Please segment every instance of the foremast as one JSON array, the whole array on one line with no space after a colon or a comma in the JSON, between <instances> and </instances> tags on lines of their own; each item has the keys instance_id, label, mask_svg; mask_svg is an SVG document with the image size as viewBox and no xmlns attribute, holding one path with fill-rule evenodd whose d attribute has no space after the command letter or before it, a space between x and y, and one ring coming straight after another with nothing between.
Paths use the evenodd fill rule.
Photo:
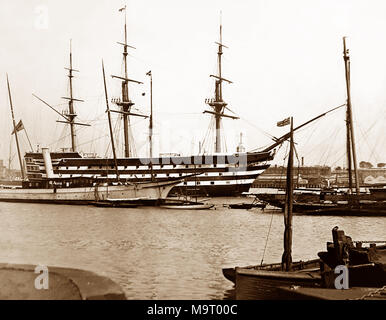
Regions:
<instances>
[{"instance_id":1,"label":"foremast","mask_svg":"<svg viewBox=\"0 0 386 320\"><path fill-rule=\"evenodd\" d=\"M223 48L229 48L222 43L222 24L220 21L220 35L219 42L215 42L218 46L217 58L218 58L218 75L211 75L209 76L215 78L215 91L214 98L208 99L205 100L205 103L209 105L213 110L205 110L204 113L212 114L215 120L215 127L216 133L215 144L214 148L216 153L221 153L221 118L225 117L233 119L238 119L238 117L224 114L227 104L223 99L222 90L222 84L225 80L225 82L232 83L233 82L222 77L222 60Z\"/></svg>"},{"instance_id":2,"label":"foremast","mask_svg":"<svg viewBox=\"0 0 386 320\"><path fill-rule=\"evenodd\" d=\"M73 98L73 84L74 72L79 72L79 70L73 69L72 50L72 42L70 39L70 64L69 68L65 67L66 70L68 70L69 85L69 89L70 97L62 97L63 99L68 100L68 111L63 111L63 115L67 118L67 121L57 121L66 123L70 125L71 143L71 148L73 152L77 152L76 133L75 126L79 124L75 122L77 115L75 112L74 101L81 102L85 102L82 100ZM82 123L78 125L83 125Z\"/></svg>"},{"instance_id":3,"label":"foremast","mask_svg":"<svg viewBox=\"0 0 386 320\"><path fill-rule=\"evenodd\" d=\"M89 124L81 123L75 121L77 115L75 112L74 103L75 101L80 102L84 102L84 100L73 98L73 79L74 77L73 72L79 72L79 70L73 69L72 56L72 42L70 39L70 67L63 68L69 71L68 76L69 79L70 95L69 97L63 97L61 98L69 101L68 110L64 110L60 112L48 103L34 94L32 94L34 97L43 103L55 112L65 120L57 120L56 122L68 124L70 125L71 145L71 152L77 152L76 136L75 125L86 126L90 126Z\"/></svg>"},{"instance_id":4,"label":"foremast","mask_svg":"<svg viewBox=\"0 0 386 320\"><path fill-rule=\"evenodd\" d=\"M112 75L112 77L117 79L122 80L122 95L120 99L113 99L113 102L121 108L119 111L115 110L110 110L113 112L120 113L122 116L124 128L124 156L128 158L135 155L134 140L132 139L132 135L130 125L130 116L135 116L140 117L147 118L147 116L130 112L131 108L136 104L130 100L129 95L129 91L128 86L129 82L133 82L139 84L143 84L142 82L134 80L128 78L128 69L127 64L128 48L136 49L135 47L128 45L127 40L127 21L126 6L118 10L121 12L124 12L125 17L124 30L124 43L119 42L117 43L123 46L124 77Z\"/></svg>"}]
</instances>

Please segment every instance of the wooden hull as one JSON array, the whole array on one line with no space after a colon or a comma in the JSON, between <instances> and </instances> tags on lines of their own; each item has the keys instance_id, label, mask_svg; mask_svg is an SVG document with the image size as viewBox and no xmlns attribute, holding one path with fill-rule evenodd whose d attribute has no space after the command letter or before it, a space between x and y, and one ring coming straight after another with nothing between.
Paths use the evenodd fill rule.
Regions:
<instances>
[{"instance_id":1,"label":"wooden hull","mask_svg":"<svg viewBox=\"0 0 386 320\"><path fill-rule=\"evenodd\" d=\"M179 156L152 158L117 158L119 176L122 181L128 181L132 183L139 183L153 181L161 182L167 179L185 177L176 187L171 190L171 194L184 194L215 197L220 196L231 196L238 195L248 191L255 179L269 167L269 163L273 158L273 152L262 152L222 155L198 155L185 157ZM114 159L110 158L83 158L77 153L50 153L54 175L68 179L72 177L97 178L103 179L107 177L115 180L116 174ZM38 152L25 154L28 169L27 174L28 178L43 178L47 175L42 153Z\"/></svg>"},{"instance_id":2,"label":"wooden hull","mask_svg":"<svg viewBox=\"0 0 386 320\"><path fill-rule=\"evenodd\" d=\"M379 201L361 200L359 204L350 206L348 204L340 203L333 203L314 201L298 200L293 205L293 210L294 214L313 215L349 216L386 216L386 201ZM271 205L280 208L284 210L285 202L283 196L274 194L274 195L257 196L262 200L267 201Z\"/></svg>"},{"instance_id":3,"label":"wooden hull","mask_svg":"<svg viewBox=\"0 0 386 320\"><path fill-rule=\"evenodd\" d=\"M236 300L285 300L287 296L283 294L282 290L279 288L286 287L296 286L307 287L320 287L320 277L316 274L313 276L307 273L273 271L269 271L248 269L238 269L236 272Z\"/></svg>"},{"instance_id":4,"label":"wooden hull","mask_svg":"<svg viewBox=\"0 0 386 320\"><path fill-rule=\"evenodd\" d=\"M105 201L109 199L125 199L140 198L144 201L153 202L161 201L165 199L170 191L179 181L168 181L166 182L156 182L139 184L127 185L94 186L73 188L43 189L30 189L26 188L10 189L0 189L0 201L13 202L47 203L62 204L90 204L97 201Z\"/></svg>"},{"instance_id":5,"label":"wooden hull","mask_svg":"<svg viewBox=\"0 0 386 320\"><path fill-rule=\"evenodd\" d=\"M253 265L243 267L225 268L221 269L225 278L234 283L236 283L236 270L244 269L255 270L281 271L281 263L277 263L273 264ZM320 259L313 259L315 260L293 262L292 269L297 272L299 271L311 269L319 268L320 263Z\"/></svg>"},{"instance_id":6,"label":"wooden hull","mask_svg":"<svg viewBox=\"0 0 386 320\"><path fill-rule=\"evenodd\" d=\"M320 259L296 262L293 265L293 271L289 272L281 271L281 264L268 264L260 266L253 266L230 268L223 268L223 275L229 280L235 283L236 293L236 299L243 300L273 300L286 298L281 289L283 287L289 287L293 285L297 286L314 287L319 287L321 282L320 269Z\"/></svg>"},{"instance_id":7,"label":"wooden hull","mask_svg":"<svg viewBox=\"0 0 386 320\"><path fill-rule=\"evenodd\" d=\"M295 213L299 214L310 215L326 215L349 216L386 216L386 201L379 201L381 202L362 203L356 206L352 206L341 204L318 204L298 203L293 205L293 209Z\"/></svg>"}]
</instances>

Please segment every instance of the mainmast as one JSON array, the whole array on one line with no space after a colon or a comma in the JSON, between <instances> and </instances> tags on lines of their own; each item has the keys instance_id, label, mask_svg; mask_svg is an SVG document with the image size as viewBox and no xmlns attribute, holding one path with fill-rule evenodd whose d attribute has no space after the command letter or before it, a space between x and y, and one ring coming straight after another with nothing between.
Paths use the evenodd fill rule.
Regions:
<instances>
[{"instance_id":1,"label":"mainmast","mask_svg":"<svg viewBox=\"0 0 386 320\"><path fill-rule=\"evenodd\" d=\"M71 148L73 152L75 152L77 148L76 143L76 136L75 125L77 125L77 123L75 123L75 119L77 115L75 112L74 107L74 101L83 102L85 101L79 99L75 99L73 96L73 79L74 77L73 72L79 72L79 70L77 70L73 69L72 52L72 42L70 39L70 67L65 69L69 71L68 78L69 78L70 96L68 97L61 97L64 99L69 100L68 109L67 113L66 111L63 112L66 117L67 117L68 121L66 123L70 124L71 144Z\"/></svg>"},{"instance_id":2,"label":"mainmast","mask_svg":"<svg viewBox=\"0 0 386 320\"><path fill-rule=\"evenodd\" d=\"M238 119L238 117L228 115L224 114L227 103L223 101L222 92L222 82L224 81L229 83L233 82L222 77L222 61L223 47L229 48L222 43L222 24L220 21L220 37L219 42L215 42L218 46L218 54L217 52L218 60L218 75L211 75L209 76L215 78L215 99L205 99L205 103L212 107L213 111L204 110L204 113L209 113L215 116L215 121L216 131L215 150L216 154L221 152L221 121L222 117L226 117L234 119Z\"/></svg>"},{"instance_id":3,"label":"mainmast","mask_svg":"<svg viewBox=\"0 0 386 320\"><path fill-rule=\"evenodd\" d=\"M350 85L350 62L349 51L346 47L346 37L343 37L343 47L344 49L343 54L345 65L345 76L346 80L347 100L346 120L347 136L347 157L348 163L349 185L349 190L351 195L352 193L353 184L352 181L352 162L354 167L355 181L356 194L359 195L360 191L359 184L359 180L357 167L356 152L354 134L352 112L351 100Z\"/></svg>"},{"instance_id":4,"label":"mainmast","mask_svg":"<svg viewBox=\"0 0 386 320\"><path fill-rule=\"evenodd\" d=\"M115 104L121 107L121 111L110 110L113 112L117 112L121 114L123 119L124 129L124 156L129 157L133 155L133 149L135 149L131 146L130 139L131 135L130 128L130 115L142 117L147 118L147 116L136 114L131 112L131 109L134 104L129 98L128 82L133 82L139 84L143 84L142 82L134 80L128 78L127 62L128 50L129 47L135 50L135 47L128 45L127 40L127 21L126 6L118 10L121 12L125 11L124 36L124 43L119 42L117 43L123 46L124 75L123 77L115 76L111 77L116 78L122 80L122 98L117 100L115 98L113 101Z\"/></svg>"},{"instance_id":5,"label":"mainmast","mask_svg":"<svg viewBox=\"0 0 386 320\"><path fill-rule=\"evenodd\" d=\"M16 124L14 114L12 101L10 87L9 83L8 74L7 75L7 83L9 98L10 105L14 131L18 154L19 162L22 178L23 181L25 178L23 164L21 156L18 138Z\"/></svg>"}]
</instances>

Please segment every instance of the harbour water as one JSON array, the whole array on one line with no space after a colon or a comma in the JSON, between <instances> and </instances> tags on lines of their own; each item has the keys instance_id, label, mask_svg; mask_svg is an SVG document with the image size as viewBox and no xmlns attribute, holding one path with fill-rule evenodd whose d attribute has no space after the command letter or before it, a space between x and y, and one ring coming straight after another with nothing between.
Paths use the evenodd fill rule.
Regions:
<instances>
[{"instance_id":1,"label":"harbour water","mask_svg":"<svg viewBox=\"0 0 386 320\"><path fill-rule=\"evenodd\" d=\"M121 285L128 299L223 299L228 298L233 285L222 276L221 268L239 265L259 264L262 258L269 229L270 231L263 262L277 262L281 260L283 241L283 217L280 211L266 209L240 210L223 207L224 203L245 201L245 198L217 198L211 201L216 203L216 209L199 211L175 210L149 207L133 208L99 208L91 206L49 205L40 204L0 203L1 230L0 235L0 262L37 264L87 269L111 278ZM386 219L381 217L325 217L293 216L293 260L315 258L318 251L325 250L326 242L331 240L331 229L337 225L355 240L386 240Z\"/></svg>"}]
</instances>

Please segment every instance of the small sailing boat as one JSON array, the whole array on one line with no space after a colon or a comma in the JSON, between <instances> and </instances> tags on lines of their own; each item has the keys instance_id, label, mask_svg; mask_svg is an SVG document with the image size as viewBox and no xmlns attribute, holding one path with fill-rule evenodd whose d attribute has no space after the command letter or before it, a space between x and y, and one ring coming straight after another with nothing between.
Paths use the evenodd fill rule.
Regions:
<instances>
[{"instance_id":1,"label":"small sailing boat","mask_svg":"<svg viewBox=\"0 0 386 320\"><path fill-rule=\"evenodd\" d=\"M319 263L319 259L307 261L292 262L292 222L293 168L293 123L292 118L286 120L291 125L290 138L290 150L288 160L286 198L286 206L284 214L285 229L284 236L284 251L281 263L269 264L263 264L259 266L249 266L241 268L227 268L223 269L223 273L226 278L236 284L236 295L237 299L248 299L248 292L251 292L254 299L279 299L280 295L276 289L278 286L287 284L305 286L316 286L321 282Z\"/></svg>"}]
</instances>

